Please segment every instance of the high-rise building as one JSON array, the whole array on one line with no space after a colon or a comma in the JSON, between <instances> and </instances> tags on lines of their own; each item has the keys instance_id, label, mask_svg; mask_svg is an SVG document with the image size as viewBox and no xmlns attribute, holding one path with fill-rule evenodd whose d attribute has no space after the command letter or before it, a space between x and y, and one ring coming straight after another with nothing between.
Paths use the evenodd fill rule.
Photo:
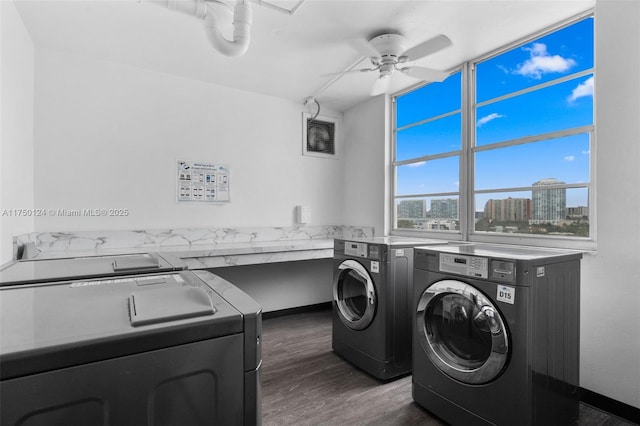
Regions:
<instances>
[{"instance_id":1,"label":"high-rise building","mask_svg":"<svg viewBox=\"0 0 640 426\"><path fill-rule=\"evenodd\" d=\"M574 218L585 218L589 216L589 208L586 206L577 206L575 207L568 207L567 210L567 216Z\"/></svg>"},{"instance_id":2,"label":"high-rise building","mask_svg":"<svg viewBox=\"0 0 640 426\"><path fill-rule=\"evenodd\" d=\"M398 203L397 210L398 218L407 219L414 218L424 218L426 213L426 200L402 200Z\"/></svg>"},{"instance_id":3,"label":"high-rise building","mask_svg":"<svg viewBox=\"0 0 640 426\"><path fill-rule=\"evenodd\" d=\"M448 198L446 199L435 199L431 201L430 218L449 219L458 219L458 198Z\"/></svg>"},{"instance_id":4,"label":"high-rise building","mask_svg":"<svg viewBox=\"0 0 640 426\"><path fill-rule=\"evenodd\" d=\"M522 222L528 222L531 218L531 200L526 198L512 198L510 197L506 199L491 199L486 202L484 209L484 217L492 220L499 221Z\"/></svg>"},{"instance_id":5,"label":"high-rise building","mask_svg":"<svg viewBox=\"0 0 640 426\"><path fill-rule=\"evenodd\" d=\"M549 188L550 186L561 185L565 183L553 178L547 178L533 183L532 196L532 214L531 223L557 223L565 219L567 214L566 203L566 188Z\"/></svg>"}]
</instances>

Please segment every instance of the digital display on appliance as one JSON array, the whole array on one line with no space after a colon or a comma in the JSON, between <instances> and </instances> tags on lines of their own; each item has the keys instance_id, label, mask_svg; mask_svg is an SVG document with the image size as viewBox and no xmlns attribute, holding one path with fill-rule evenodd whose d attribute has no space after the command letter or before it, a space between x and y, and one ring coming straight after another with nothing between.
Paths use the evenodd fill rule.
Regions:
<instances>
[{"instance_id":1,"label":"digital display on appliance","mask_svg":"<svg viewBox=\"0 0 640 426\"><path fill-rule=\"evenodd\" d=\"M346 255L356 256L359 257L363 257L363 258L367 257L368 247L366 243L349 242L345 244L344 251Z\"/></svg>"},{"instance_id":2,"label":"digital display on appliance","mask_svg":"<svg viewBox=\"0 0 640 426\"><path fill-rule=\"evenodd\" d=\"M458 274L471 277L484 278L488 278L488 259L483 257L469 256L455 256L442 253L439 259L439 267L440 271Z\"/></svg>"}]
</instances>

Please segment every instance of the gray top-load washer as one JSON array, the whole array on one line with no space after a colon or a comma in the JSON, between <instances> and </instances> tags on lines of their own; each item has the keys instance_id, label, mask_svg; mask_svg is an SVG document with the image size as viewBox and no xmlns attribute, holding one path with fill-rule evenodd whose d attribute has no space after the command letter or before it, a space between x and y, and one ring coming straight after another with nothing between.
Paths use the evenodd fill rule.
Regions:
<instances>
[{"instance_id":1,"label":"gray top-load washer","mask_svg":"<svg viewBox=\"0 0 640 426\"><path fill-rule=\"evenodd\" d=\"M134 253L128 254L59 258L41 259L25 259L17 260L3 266L0 270L0 286L20 285L33 283L114 276L147 273L176 271L186 269L186 265L179 257L166 253Z\"/></svg>"},{"instance_id":2,"label":"gray top-load washer","mask_svg":"<svg viewBox=\"0 0 640 426\"><path fill-rule=\"evenodd\" d=\"M227 281L206 271L182 271L160 274L152 274L0 287L0 424L130 425L137 424L217 424L252 425L260 423L261 307L247 295Z\"/></svg>"}]
</instances>

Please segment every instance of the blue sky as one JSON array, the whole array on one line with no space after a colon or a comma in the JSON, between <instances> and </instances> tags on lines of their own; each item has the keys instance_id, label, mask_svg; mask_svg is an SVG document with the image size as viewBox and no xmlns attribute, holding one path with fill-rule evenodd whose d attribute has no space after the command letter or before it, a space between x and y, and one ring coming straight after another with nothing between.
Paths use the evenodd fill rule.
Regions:
<instances>
[{"instance_id":1,"label":"blue sky","mask_svg":"<svg viewBox=\"0 0 640 426\"><path fill-rule=\"evenodd\" d=\"M504 95L593 68L593 18L587 18L577 23L480 63L476 69L476 104ZM559 84L512 98L479 106L476 112L476 142L478 146L585 125L593 124L593 74L586 74ZM541 179L553 177L568 183L588 182L590 178L590 146L588 133L573 136L497 150L486 151L476 154L476 189L491 189L528 186ZM438 115L454 112L450 117L397 132L397 160L401 161L412 158L461 150L461 73L456 73L441 83L434 83L398 98L397 109L397 128ZM398 167L398 195L433 192L456 192L458 188L458 157ZM567 191L567 206L587 205L586 189ZM517 194L492 194L478 196L475 210L482 210L487 198L504 198ZM530 192L516 195L530 197Z\"/></svg>"}]
</instances>

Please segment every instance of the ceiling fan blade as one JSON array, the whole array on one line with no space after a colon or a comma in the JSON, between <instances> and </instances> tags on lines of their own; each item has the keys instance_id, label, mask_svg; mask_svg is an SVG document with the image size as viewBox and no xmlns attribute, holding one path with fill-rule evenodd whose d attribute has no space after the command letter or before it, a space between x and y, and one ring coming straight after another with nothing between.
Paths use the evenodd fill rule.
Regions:
<instances>
[{"instance_id":1,"label":"ceiling fan blade","mask_svg":"<svg viewBox=\"0 0 640 426\"><path fill-rule=\"evenodd\" d=\"M321 75L321 77L326 77L342 75L358 73L365 72L375 71L378 69L376 68L364 68L362 69L355 69L339 72L324 74Z\"/></svg>"},{"instance_id":2,"label":"ceiling fan blade","mask_svg":"<svg viewBox=\"0 0 640 426\"><path fill-rule=\"evenodd\" d=\"M408 60L414 61L431 54L436 52L449 46L452 44L451 40L446 36L441 34L414 47L409 49L402 54L410 59Z\"/></svg>"},{"instance_id":3,"label":"ceiling fan blade","mask_svg":"<svg viewBox=\"0 0 640 426\"><path fill-rule=\"evenodd\" d=\"M441 82L449 76L449 72L414 66L398 69L403 73L414 78L426 81L433 82Z\"/></svg>"},{"instance_id":4,"label":"ceiling fan blade","mask_svg":"<svg viewBox=\"0 0 640 426\"><path fill-rule=\"evenodd\" d=\"M371 96L376 96L387 92L388 89L390 84L390 76L385 76L383 77L379 77L375 82L370 93Z\"/></svg>"}]
</instances>

